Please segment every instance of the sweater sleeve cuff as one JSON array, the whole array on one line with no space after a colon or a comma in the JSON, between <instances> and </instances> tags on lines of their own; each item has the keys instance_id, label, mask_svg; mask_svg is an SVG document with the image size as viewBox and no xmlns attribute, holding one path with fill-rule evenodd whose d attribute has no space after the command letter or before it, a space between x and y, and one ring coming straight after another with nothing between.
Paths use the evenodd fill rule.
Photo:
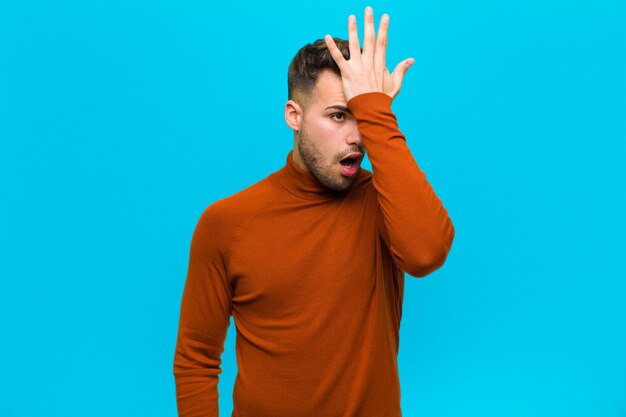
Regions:
<instances>
[{"instance_id":1,"label":"sweater sleeve cuff","mask_svg":"<svg viewBox=\"0 0 626 417\"><path fill-rule=\"evenodd\" d=\"M353 96L347 103L348 108L350 109L355 118L359 119L362 116L368 113L379 111L391 111L392 98L386 94L381 92L369 92Z\"/></svg>"}]
</instances>

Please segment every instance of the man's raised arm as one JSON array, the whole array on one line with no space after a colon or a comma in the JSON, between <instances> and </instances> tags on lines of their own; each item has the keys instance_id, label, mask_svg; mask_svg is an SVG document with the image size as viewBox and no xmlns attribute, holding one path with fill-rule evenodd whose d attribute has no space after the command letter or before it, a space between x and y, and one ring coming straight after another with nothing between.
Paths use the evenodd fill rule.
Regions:
<instances>
[{"instance_id":1,"label":"man's raised arm","mask_svg":"<svg viewBox=\"0 0 626 417\"><path fill-rule=\"evenodd\" d=\"M350 60L345 59L330 35L325 38L329 50L341 72L342 83L347 104L358 123L359 129L373 169L373 184L380 206L378 229L399 267L412 276L421 277L433 272L443 264L451 247L455 232L451 221L446 210L421 171L407 146L405 136L400 132L395 116L391 110L391 102L400 90L403 78L407 70L415 61L411 58L405 59L396 66L392 74L386 68L386 51L389 16L384 13L380 22L378 36L375 36L373 10L368 6L365 10L364 41L363 51L360 49L355 15L350 15L348 21Z\"/></svg>"},{"instance_id":2,"label":"man's raised arm","mask_svg":"<svg viewBox=\"0 0 626 417\"><path fill-rule=\"evenodd\" d=\"M218 381L221 370L221 355L224 349L224 342L230 321L232 298L226 277L225 258L220 246L219 223L214 213L214 206L209 206L200 217L192 237L187 277L182 298L177 342L174 359L174 371L178 412L180 417L218 417Z\"/></svg>"},{"instance_id":3,"label":"man's raised arm","mask_svg":"<svg viewBox=\"0 0 626 417\"><path fill-rule=\"evenodd\" d=\"M423 277L438 269L444 262L451 247L455 232L447 211L418 166L408 147L404 136L399 129L395 117L390 108L392 98L382 93L375 92L358 95L348 101L348 106L357 121L364 145L373 169L372 182L380 205L378 229L382 237L389 248L396 263L402 270L415 277Z\"/></svg>"}]
</instances>

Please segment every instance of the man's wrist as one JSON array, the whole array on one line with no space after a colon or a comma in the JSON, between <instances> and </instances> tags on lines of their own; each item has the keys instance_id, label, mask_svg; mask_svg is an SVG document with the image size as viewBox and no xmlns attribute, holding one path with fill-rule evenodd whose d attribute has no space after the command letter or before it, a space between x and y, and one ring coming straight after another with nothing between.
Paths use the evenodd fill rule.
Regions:
<instances>
[{"instance_id":1,"label":"man's wrist","mask_svg":"<svg viewBox=\"0 0 626 417\"><path fill-rule=\"evenodd\" d=\"M393 98L385 93L375 91L373 92L362 93L354 96L347 101L347 105L355 117L360 114L366 114L375 111L390 111Z\"/></svg>"}]
</instances>

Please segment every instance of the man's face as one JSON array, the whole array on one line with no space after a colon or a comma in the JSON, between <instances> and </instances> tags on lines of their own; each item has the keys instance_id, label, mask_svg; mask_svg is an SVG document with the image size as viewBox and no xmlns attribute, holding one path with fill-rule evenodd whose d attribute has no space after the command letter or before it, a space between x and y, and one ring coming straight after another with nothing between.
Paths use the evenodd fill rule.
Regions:
<instances>
[{"instance_id":1,"label":"man's face","mask_svg":"<svg viewBox=\"0 0 626 417\"><path fill-rule=\"evenodd\" d=\"M360 163L366 151L361 142L361 138L356 120L348 110L340 77L329 70L325 70L319 77L316 86L312 91L302 119L300 129L296 136L296 144L301 160L310 172L323 184L330 189L341 191L348 189L356 178L360 170ZM352 163L348 160L340 161L349 156L353 157Z\"/></svg>"}]
</instances>

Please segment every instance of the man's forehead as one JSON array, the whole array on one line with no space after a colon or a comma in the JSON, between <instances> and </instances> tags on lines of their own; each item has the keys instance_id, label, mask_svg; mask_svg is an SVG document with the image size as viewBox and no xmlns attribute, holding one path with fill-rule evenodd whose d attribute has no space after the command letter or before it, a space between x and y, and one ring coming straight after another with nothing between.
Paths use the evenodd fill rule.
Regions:
<instances>
[{"instance_id":1,"label":"man's forehead","mask_svg":"<svg viewBox=\"0 0 626 417\"><path fill-rule=\"evenodd\" d=\"M323 108L334 105L346 107L346 103L341 77L329 70L326 70L321 73L316 83L312 96L314 104Z\"/></svg>"}]
</instances>

